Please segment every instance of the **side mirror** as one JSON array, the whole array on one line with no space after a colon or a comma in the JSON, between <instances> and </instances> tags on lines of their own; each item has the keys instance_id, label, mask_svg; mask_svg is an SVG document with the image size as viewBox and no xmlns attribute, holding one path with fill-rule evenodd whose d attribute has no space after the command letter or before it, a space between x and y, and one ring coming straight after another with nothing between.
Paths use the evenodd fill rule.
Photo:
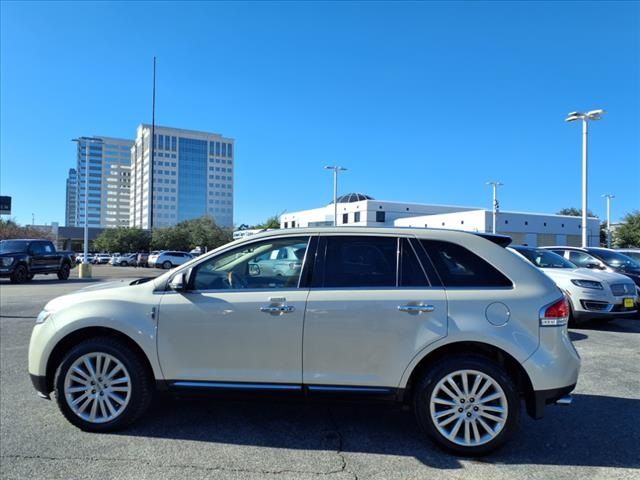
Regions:
<instances>
[{"instance_id":1,"label":"side mirror","mask_svg":"<svg viewBox=\"0 0 640 480\"><path fill-rule=\"evenodd\" d=\"M598 263L592 262L590 262L586 264L585 267L591 269L598 269L602 268Z\"/></svg>"},{"instance_id":2,"label":"side mirror","mask_svg":"<svg viewBox=\"0 0 640 480\"><path fill-rule=\"evenodd\" d=\"M170 289L175 291L182 292L186 290L187 281L185 273L179 273L173 277L170 281L168 285Z\"/></svg>"},{"instance_id":3,"label":"side mirror","mask_svg":"<svg viewBox=\"0 0 640 480\"><path fill-rule=\"evenodd\" d=\"M249 275L252 276L258 276L261 274L261 270L259 266L256 264L249 264Z\"/></svg>"}]
</instances>

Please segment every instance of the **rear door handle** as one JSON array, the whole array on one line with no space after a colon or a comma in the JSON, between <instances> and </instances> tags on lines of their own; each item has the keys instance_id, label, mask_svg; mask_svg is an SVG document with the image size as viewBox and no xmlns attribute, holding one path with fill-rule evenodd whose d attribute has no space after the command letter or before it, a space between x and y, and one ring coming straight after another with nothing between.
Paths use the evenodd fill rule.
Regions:
<instances>
[{"instance_id":1,"label":"rear door handle","mask_svg":"<svg viewBox=\"0 0 640 480\"><path fill-rule=\"evenodd\" d=\"M426 313L433 312L436 308L432 305L401 305L397 307L399 311L409 313Z\"/></svg>"},{"instance_id":2,"label":"rear door handle","mask_svg":"<svg viewBox=\"0 0 640 480\"><path fill-rule=\"evenodd\" d=\"M264 313L275 314L282 314L291 313L295 311L295 307L290 305L271 305L269 306L264 306L260 307L260 311Z\"/></svg>"}]
</instances>

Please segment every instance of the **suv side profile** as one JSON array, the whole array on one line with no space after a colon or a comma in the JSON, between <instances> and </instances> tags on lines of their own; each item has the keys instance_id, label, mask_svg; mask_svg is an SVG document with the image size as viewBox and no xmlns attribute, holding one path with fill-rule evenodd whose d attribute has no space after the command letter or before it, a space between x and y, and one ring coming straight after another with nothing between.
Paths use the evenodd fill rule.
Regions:
<instances>
[{"instance_id":1,"label":"suv side profile","mask_svg":"<svg viewBox=\"0 0 640 480\"><path fill-rule=\"evenodd\" d=\"M541 419L548 403L568 404L577 379L581 361L567 334L568 302L552 281L537 269L506 250L505 238L442 230L340 227L267 232L235 241L156 278L123 286L76 293L52 300L38 316L29 347L29 372L36 390L47 399L53 390L61 412L72 424L86 431L103 432L124 428L143 414L155 389L211 391L282 392L311 397L351 396L392 400L412 405L420 428L440 446L461 455L484 455L504 444L517 428L522 400L530 416ZM282 275L251 267L257 258L285 248L304 249L300 267Z\"/></svg>"}]
</instances>

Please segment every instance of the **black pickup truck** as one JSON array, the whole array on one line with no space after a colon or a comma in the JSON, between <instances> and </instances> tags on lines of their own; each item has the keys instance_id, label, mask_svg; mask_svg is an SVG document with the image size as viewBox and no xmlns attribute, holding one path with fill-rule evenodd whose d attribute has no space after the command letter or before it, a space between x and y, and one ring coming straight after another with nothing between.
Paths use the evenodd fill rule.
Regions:
<instances>
[{"instance_id":1,"label":"black pickup truck","mask_svg":"<svg viewBox=\"0 0 640 480\"><path fill-rule=\"evenodd\" d=\"M0 241L0 277L9 277L12 283L22 283L33 279L35 274L56 274L61 281L69 278L71 268L76 264L72 253L57 251L55 247L51 241L38 239L12 239Z\"/></svg>"}]
</instances>

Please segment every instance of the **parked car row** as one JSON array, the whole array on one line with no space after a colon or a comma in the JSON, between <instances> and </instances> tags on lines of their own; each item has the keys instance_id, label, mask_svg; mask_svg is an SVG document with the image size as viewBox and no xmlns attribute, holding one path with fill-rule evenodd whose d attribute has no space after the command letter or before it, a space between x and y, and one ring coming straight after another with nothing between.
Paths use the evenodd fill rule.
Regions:
<instances>
[{"instance_id":1,"label":"parked car row","mask_svg":"<svg viewBox=\"0 0 640 480\"><path fill-rule=\"evenodd\" d=\"M191 253L176 251L153 251L149 253L129 253L123 254L117 253L113 254L103 253L88 254L88 262L92 264L109 264L115 266L127 266L150 267L169 269L181 265L187 261L199 255L199 252ZM74 257L74 263L83 263L84 255L81 253Z\"/></svg>"},{"instance_id":2,"label":"parked car row","mask_svg":"<svg viewBox=\"0 0 640 480\"><path fill-rule=\"evenodd\" d=\"M607 320L633 317L637 312L638 293L636 285L631 277L618 273L599 269L595 262L589 268L581 267L557 252L565 253L574 247L565 247L537 248L512 245L509 249L527 260L547 274L566 295L571 309L569 320L570 324L576 324L583 321L598 319ZM575 249L580 255L584 254L583 249Z\"/></svg>"}]
</instances>

